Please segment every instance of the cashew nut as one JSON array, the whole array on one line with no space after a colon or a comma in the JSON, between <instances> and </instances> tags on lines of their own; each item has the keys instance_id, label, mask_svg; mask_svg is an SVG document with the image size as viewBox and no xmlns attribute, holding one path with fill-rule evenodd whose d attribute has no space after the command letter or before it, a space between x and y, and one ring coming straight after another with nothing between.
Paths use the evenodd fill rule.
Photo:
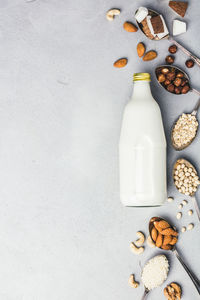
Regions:
<instances>
[{"instance_id":1,"label":"cashew nut","mask_svg":"<svg viewBox=\"0 0 200 300\"><path fill-rule=\"evenodd\" d=\"M135 245L133 242L131 242L130 247L133 253L138 255L143 253L144 251L144 247L139 247L139 248L136 246Z\"/></svg>"},{"instance_id":2,"label":"cashew nut","mask_svg":"<svg viewBox=\"0 0 200 300\"><path fill-rule=\"evenodd\" d=\"M135 245L139 247L142 246L145 240L145 237L143 233L139 231L136 233L139 238L139 239L135 241Z\"/></svg>"},{"instance_id":3,"label":"cashew nut","mask_svg":"<svg viewBox=\"0 0 200 300\"><path fill-rule=\"evenodd\" d=\"M147 242L148 246L152 247L150 248L155 248L156 246L152 239L151 240L150 234L147 239Z\"/></svg>"},{"instance_id":4,"label":"cashew nut","mask_svg":"<svg viewBox=\"0 0 200 300\"><path fill-rule=\"evenodd\" d=\"M114 20L115 16L119 15L121 13L120 9L110 9L106 14L106 16L107 20L112 21Z\"/></svg>"},{"instance_id":5,"label":"cashew nut","mask_svg":"<svg viewBox=\"0 0 200 300\"><path fill-rule=\"evenodd\" d=\"M136 282L134 276L134 274L131 274L129 278L128 282L131 287L136 288L139 286L139 282Z\"/></svg>"}]
</instances>

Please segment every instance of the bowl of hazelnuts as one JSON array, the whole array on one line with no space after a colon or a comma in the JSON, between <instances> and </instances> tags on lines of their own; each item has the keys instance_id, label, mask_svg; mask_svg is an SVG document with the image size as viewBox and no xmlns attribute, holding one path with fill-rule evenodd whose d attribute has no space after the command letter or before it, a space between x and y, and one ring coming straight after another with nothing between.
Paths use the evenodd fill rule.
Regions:
<instances>
[{"instance_id":1,"label":"bowl of hazelnuts","mask_svg":"<svg viewBox=\"0 0 200 300\"><path fill-rule=\"evenodd\" d=\"M155 72L158 83L169 92L177 95L184 94L188 93L191 89L192 90L189 84L189 78L187 74L177 67L173 66L165 65L161 65L156 68Z\"/></svg>"}]
</instances>

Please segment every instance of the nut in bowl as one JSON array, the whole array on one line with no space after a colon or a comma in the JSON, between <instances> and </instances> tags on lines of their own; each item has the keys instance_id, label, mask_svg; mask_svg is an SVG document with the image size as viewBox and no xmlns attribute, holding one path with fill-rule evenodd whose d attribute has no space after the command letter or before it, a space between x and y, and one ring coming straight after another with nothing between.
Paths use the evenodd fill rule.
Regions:
<instances>
[{"instance_id":1,"label":"nut in bowl","mask_svg":"<svg viewBox=\"0 0 200 300\"><path fill-rule=\"evenodd\" d=\"M155 243L157 245L155 246L164 250L172 250L175 244L177 243L178 239L178 233L175 228L170 225L167 221L161 218L157 217L152 217L149 223L149 232L152 239Z\"/></svg>"},{"instance_id":2,"label":"nut in bowl","mask_svg":"<svg viewBox=\"0 0 200 300\"><path fill-rule=\"evenodd\" d=\"M165 65L161 65L156 68L155 72L158 83L166 90L171 93L178 95L187 93L191 90L195 92L198 92L195 90L191 89L189 82L189 78L187 74L185 72L178 68L174 66Z\"/></svg>"}]
</instances>

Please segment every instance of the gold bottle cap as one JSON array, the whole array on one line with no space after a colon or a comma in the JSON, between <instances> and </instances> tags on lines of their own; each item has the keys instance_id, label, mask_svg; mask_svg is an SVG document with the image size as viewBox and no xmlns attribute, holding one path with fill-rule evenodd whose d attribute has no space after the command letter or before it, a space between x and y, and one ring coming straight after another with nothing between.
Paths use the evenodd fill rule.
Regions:
<instances>
[{"instance_id":1,"label":"gold bottle cap","mask_svg":"<svg viewBox=\"0 0 200 300\"><path fill-rule=\"evenodd\" d=\"M151 81L151 78L149 73L134 73L133 76L133 81Z\"/></svg>"}]
</instances>

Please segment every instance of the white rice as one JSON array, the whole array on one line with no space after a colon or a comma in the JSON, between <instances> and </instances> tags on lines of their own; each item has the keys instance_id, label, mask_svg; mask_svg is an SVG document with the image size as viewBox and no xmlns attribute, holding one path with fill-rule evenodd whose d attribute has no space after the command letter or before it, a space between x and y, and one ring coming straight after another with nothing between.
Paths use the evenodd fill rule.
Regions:
<instances>
[{"instance_id":1,"label":"white rice","mask_svg":"<svg viewBox=\"0 0 200 300\"><path fill-rule=\"evenodd\" d=\"M143 269L141 278L144 285L144 286L150 290L159 286L167 279L167 277L169 269L169 263L165 255L158 255L149 260L146 264Z\"/></svg>"}]
</instances>

